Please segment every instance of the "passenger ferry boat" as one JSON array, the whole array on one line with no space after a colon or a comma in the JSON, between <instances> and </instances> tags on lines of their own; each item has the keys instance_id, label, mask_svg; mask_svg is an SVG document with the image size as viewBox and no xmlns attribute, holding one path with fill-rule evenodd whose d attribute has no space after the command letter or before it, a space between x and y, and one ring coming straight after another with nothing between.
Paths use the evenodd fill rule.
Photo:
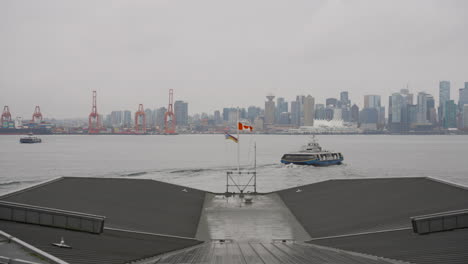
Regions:
<instances>
[{"instance_id":1,"label":"passenger ferry boat","mask_svg":"<svg viewBox=\"0 0 468 264\"><path fill-rule=\"evenodd\" d=\"M297 152L284 154L281 159L281 163L286 164L309 165L320 166L324 166L341 164L344 159L342 154L339 152L332 152L324 150L316 141L314 136L311 141L305 146L303 146L301 150Z\"/></svg>"},{"instance_id":2,"label":"passenger ferry boat","mask_svg":"<svg viewBox=\"0 0 468 264\"><path fill-rule=\"evenodd\" d=\"M20 138L20 143L40 143L43 141L39 138L37 137L34 137L32 133L29 133L27 137L24 137Z\"/></svg>"}]
</instances>

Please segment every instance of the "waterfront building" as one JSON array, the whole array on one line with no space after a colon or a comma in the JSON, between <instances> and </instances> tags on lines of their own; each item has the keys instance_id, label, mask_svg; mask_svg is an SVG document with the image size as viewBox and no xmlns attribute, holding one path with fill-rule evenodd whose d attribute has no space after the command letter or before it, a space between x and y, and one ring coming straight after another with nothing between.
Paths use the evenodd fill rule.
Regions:
<instances>
[{"instance_id":1,"label":"waterfront building","mask_svg":"<svg viewBox=\"0 0 468 264\"><path fill-rule=\"evenodd\" d=\"M457 117L457 106L454 101L455 100L450 100L446 102L445 101L444 115L443 124L444 128L456 128L457 126L457 121L456 123Z\"/></svg>"},{"instance_id":2,"label":"waterfront building","mask_svg":"<svg viewBox=\"0 0 468 264\"><path fill-rule=\"evenodd\" d=\"M275 110L276 112L275 102L272 100L276 97L272 95L269 95L266 97L268 101L265 102L265 125L271 125L275 124Z\"/></svg>"},{"instance_id":3,"label":"waterfront building","mask_svg":"<svg viewBox=\"0 0 468 264\"><path fill-rule=\"evenodd\" d=\"M188 103L183 101L175 101L174 106L174 112L176 121L176 125L181 126L187 126L188 124Z\"/></svg>"},{"instance_id":4,"label":"waterfront building","mask_svg":"<svg viewBox=\"0 0 468 264\"><path fill-rule=\"evenodd\" d=\"M315 114L315 99L310 95L309 95L305 98L304 103L304 125L307 126L313 126Z\"/></svg>"}]
</instances>

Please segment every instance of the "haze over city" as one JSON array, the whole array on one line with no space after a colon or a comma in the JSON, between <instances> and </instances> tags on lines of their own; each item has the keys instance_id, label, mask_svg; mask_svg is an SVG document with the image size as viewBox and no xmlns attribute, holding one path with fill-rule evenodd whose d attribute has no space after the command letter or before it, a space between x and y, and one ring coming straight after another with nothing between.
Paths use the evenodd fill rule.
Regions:
<instances>
[{"instance_id":1,"label":"haze over city","mask_svg":"<svg viewBox=\"0 0 468 264\"><path fill-rule=\"evenodd\" d=\"M318 103L329 97L337 97L340 91L348 91L353 102L362 105L364 94L377 94L382 96L382 104L387 105L388 96L409 85L411 92L425 91L438 99L439 80L451 80L454 98L467 79L468 39L466 32L468 26L467 1L284 1L226 1L77 1L73 2L51 1L0 1L0 92L0 105L8 105L15 116L30 117L35 105L40 105L45 116L57 118L86 117L90 113L92 89L98 91L99 112L106 113L118 109L135 111L140 103L151 109L167 106L167 89L175 89L175 100L183 100L190 103L190 114L204 112L211 113L224 107L257 105L262 106L266 95L271 93L291 101L299 94L312 95Z\"/></svg>"}]
</instances>

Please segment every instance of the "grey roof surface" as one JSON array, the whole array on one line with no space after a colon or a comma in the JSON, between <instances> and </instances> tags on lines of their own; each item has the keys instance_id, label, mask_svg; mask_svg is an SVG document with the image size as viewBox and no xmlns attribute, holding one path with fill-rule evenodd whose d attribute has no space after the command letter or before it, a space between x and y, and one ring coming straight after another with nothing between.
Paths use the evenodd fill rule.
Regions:
<instances>
[{"instance_id":1,"label":"grey roof surface","mask_svg":"<svg viewBox=\"0 0 468 264\"><path fill-rule=\"evenodd\" d=\"M19 245L0 235L0 257L4 257L4 258L27 261L32 263L43 264L47 264L50 262L47 262L31 254L32 252L29 251L25 249ZM0 259L0 263L4 262L1 262L1 258Z\"/></svg>"},{"instance_id":2,"label":"grey roof surface","mask_svg":"<svg viewBox=\"0 0 468 264\"><path fill-rule=\"evenodd\" d=\"M442 183L426 178L383 178L381 179L367 179L333 180L318 183L284 190L278 192L284 202L307 231L312 238L324 237L407 227L411 227L410 217L444 211L463 209L468 208L468 190Z\"/></svg>"},{"instance_id":3,"label":"grey roof surface","mask_svg":"<svg viewBox=\"0 0 468 264\"><path fill-rule=\"evenodd\" d=\"M195 237L202 207L204 202L205 192L189 188L151 180L100 178L62 178L62 179L21 192L9 195L0 199L8 201L52 208L105 216L106 218L105 226L109 227L188 237Z\"/></svg>"},{"instance_id":4,"label":"grey roof surface","mask_svg":"<svg viewBox=\"0 0 468 264\"><path fill-rule=\"evenodd\" d=\"M41 226L37 225L25 224L8 221L0 221L0 228L9 234L24 241L33 246L65 261L72 264L86 264L97 263L102 264L125 263L132 260L137 260L155 256L162 253L195 245L202 242L194 240L125 232L110 230L106 230L101 234L97 235L95 234ZM65 238L65 243L73 248L67 249L56 247L50 244L60 242L61 237Z\"/></svg>"},{"instance_id":5,"label":"grey roof surface","mask_svg":"<svg viewBox=\"0 0 468 264\"><path fill-rule=\"evenodd\" d=\"M458 230L420 235L416 234L411 230L406 230L386 232L344 237L317 240L309 242L316 244L338 248L351 251L359 252L412 262L420 264L431 264L442 263L446 264L457 263L468 263L468 228Z\"/></svg>"},{"instance_id":6,"label":"grey roof surface","mask_svg":"<svg viewBox=\"0 0 468 264\"><path fill-rule=\"evenodd\" d=\"M328 263L343 264L378 264L401 263L401 262L392 260L356 254L344 251L330 249L297 243L221 243L216 242L212 243L206 243L200 246L174 254L169 254L168 256L164 256L158 261L152 262L159 264L206 263L245 264L243 263L261 264L265 263L272 264L324 264Z\"/></svg>"}]
</instances>

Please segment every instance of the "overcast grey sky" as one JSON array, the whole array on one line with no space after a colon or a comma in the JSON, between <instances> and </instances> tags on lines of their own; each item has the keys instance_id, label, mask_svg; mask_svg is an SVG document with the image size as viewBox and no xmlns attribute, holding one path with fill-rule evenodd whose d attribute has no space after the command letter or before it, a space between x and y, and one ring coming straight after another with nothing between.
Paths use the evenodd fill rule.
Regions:
<instances>
[{"instance_id":1,"label":"overcast grey sky","mask_svg":"<svg viewBox=\"0 0 468 264\"><path fill-rule=\"evenodd\" d=\"M98 109L100 113L108 113L112 110L136 110L140 102L147 108L166 106L168 89L175 88L175 99L189 101L189 112L211 112L226 106L263 106L266 94L271 93L292 100L298 94L312 94L320 104L327 97L338 97L340 91L347 90L354 102L363 105L363 94L380 94L385 106L390 94L409 84L411 92L426 91L438 98L438 80L452 81L452 95L457 98L458 90L468 78L468 1L394 0L385 1L335 0L247 0L225 1L221 0L85 1L2 0L0 4L0 106L9 105L14 116L29 117L38 104L47 117L86 117L91 109L91 90L98 90Z\"/></svg>"}]
</instances>

